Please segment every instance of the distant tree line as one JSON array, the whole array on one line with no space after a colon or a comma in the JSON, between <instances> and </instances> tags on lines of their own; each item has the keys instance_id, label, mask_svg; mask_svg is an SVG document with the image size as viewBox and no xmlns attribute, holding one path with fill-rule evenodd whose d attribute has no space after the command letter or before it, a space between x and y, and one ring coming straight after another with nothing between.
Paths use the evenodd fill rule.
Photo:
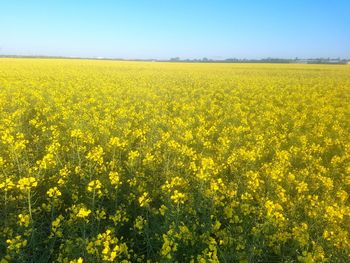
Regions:
<instances>
[{"instance_id":1,"label":"distant tree line","mask_svg":"<svg viewBox=\"0 0 350 263\"><path fill-rule=\"evenodd\" d=\"M180 59L179 57L175 57L163 61L178 62L190 62L213 63L290 63L313 64L348 64L350 63L350 59L336 58L310 58L306 59L302 58L287 59L281 58L273 58L251 59L247 59L229 58L220 60L210 59L209 59L205 57L201 59Z\"/></svg>"},{"instance_id":2,"label":"distant tree line","mask_svg":"<svg viewBox=\"0 0 350 263\"><path fill-rule=\"evenodd\" d=\"M293 59L277 58L267 57L269 58L255 59L241 59L237 58L215 59L210 59L206 57L199 59L182 59L179 57L175 57L168 59L131 59L99 57L75 57L53 56L32 56L10 55L0 55L0 58L39 58L56 59L54 58L63 59L76 59L99 60L114 60L137 61L141 61L164 62L179 62L202 63L289 63L312 64L350 64L350 59L338 58L310 58L306 59L297 57Z\"/></svg>"}]
</instances>

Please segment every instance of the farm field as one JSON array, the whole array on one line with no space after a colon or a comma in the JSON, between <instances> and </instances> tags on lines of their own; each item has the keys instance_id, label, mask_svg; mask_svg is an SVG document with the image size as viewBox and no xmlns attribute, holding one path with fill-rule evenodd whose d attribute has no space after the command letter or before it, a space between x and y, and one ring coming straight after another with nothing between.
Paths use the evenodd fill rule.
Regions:
<instances>
[{"instance_id":1,"label":"farm field","mask_svg":"<svg viewBox=\"0 0 350 263\"><path fill-rule=\"evenodd\" d=\"M55 59L2 59L0 63L0 262L277 262L349 262L350 252L350 65L166 63Z\"/></svg>"}]
</instances>

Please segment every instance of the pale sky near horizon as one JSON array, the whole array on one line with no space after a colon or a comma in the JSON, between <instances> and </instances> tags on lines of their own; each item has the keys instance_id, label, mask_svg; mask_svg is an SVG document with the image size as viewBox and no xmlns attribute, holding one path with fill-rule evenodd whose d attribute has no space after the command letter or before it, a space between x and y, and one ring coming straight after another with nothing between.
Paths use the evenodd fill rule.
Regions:
<instances>
[{"instance_id":1,"label":"pale sky near horizon","mask_svg":"<svg viewBox=\"0 0 350 263\"><path fill-rule=\"evenodd\" d=\"M85 0L0 0L0 55L36 55L59 56L98 57L133 59L167 59L172 57L191 58L199 58L206 57L214 59L237 58L264 58L268 57L291 58L339 57L350 58L350 1L342 0L286 0L282 1L274 0L237 0L219 0L215 1L185 0L164 1L160 0L101 1Z\"/></svg>"}]
</instances>

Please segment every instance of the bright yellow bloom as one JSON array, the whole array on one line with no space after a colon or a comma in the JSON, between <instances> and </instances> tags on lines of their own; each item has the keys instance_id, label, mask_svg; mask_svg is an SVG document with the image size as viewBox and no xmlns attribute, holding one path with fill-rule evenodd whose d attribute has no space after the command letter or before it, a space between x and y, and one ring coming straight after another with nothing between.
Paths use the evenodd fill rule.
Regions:
<instances>
[{"instance_id":1,"label":"bright yellow bloom","mask_svg":"<svg viewBox=\"0 0 350 263\"><path fill-rule=\"evenodd\" d=\"M90 193L91 192L101 189L102 185L100 181L98 180L94 180L92 181L88 184L87 189Z\"/></svg>"},{"instance_id":2,"label":"bright yellow bloom","mask_svg":"<svg viewBox=\"0 0 350 263\"><path fill-rule=\"evenodd\" d=\"M60 191L59 191L57 187L52 187L54 188L50 188L47 192L47 195L51 198L56 198L62 195Z\"/></svg>"},{"instance_id":3,"label":"bright yellow bloom","mask_svg":"<svg viewBox=\"0 0 350 263\"><path fill-rule=\"evenodd\" d=\"M30 222L30 215L27 215L19 214L18 217L19 224L22 226L28 227L28 226Z\"/></svg>"},{"instance_id":4,"label":"bright yellow bloom","mask_svg":"<svg viewBox=\"0 0 350 263\"><path fill-rule=\"evenodd\" d=\"M151 200L147 192L144 192L138 199L140 206L141 207L147 206Z\"/></svg>"},{"instance_id":5,"label":"bright yellow bloom","mask_svg":"<svg viewBox=\"0 0 350 263\"><path fill-rule=\"evenodd\" d=\"M100 165L102 165L103 161L104 151L102 147L101 146L97 146L97 147L92 148L90 152L89 151L86 157L87 159L95 162Z\"/></svg>"},{"instance_id":6,"label":"bright yellow bloom","mask_svg":"<svg viewBox=\"0 0 350 263\"><path fill-rule=\"evenodd\" d=\"M10 178L6 178L5 181L1 182L0 183L0 191L3 188L7 191L14 188L15 186L15 185L11 179Z\"/></svg>"},{"instance_id":7,"label":"bright yellow bloom","mask_svg":"<svg viewBox=\"0 0 350 263\"><path fill-rule=\"evenodd\" d=\"M84 262L82 257L77 258L79 259L70 260L69 263L83 263Z\"/></svg>"},{"instance_id":8,"label":"bright yellow bloom","mask_svg":"<svg viewBox=\"0 0 350 263\"><path fill-rule=\"evenodd\" d=\"M176 204L181 203L179 204L184 204L184 203L186 199L186 195L184 193L180 192L177 190L176 189L171 197L170 197L172 201Z\"/></svg>"},{"instance_id":9,"label":"bright yellow bloom","mask_svg":"<svg viewBox=\"0 0 350 263\"><path fill-rule=\"evenodd\" d=\"M109 178L112 185L116 188L121 184L120 179L118 172L114 171L115 172L110 172L109 174Z\"/></svg>"},{"instance_id":10,"label":"bright yellow bloom","mask_svg":"<svg viewBox=\"0 0 350 263\"><path fill-rule=\"evenodd\" d=\"M36 178L32 177L26 177L22 178L18 181L17 186L20 190L25 191L31 190L31 189L36 187L38 184Z\"/></svg>"},{"instance_id":11,"label":"bright yellow bloom","mask_svg":"<svg viewBox=\"0 0 350 263\"><path fill-rule=\"evenodd\" d=\"M91 214L91 210L87 209L84 207L82 207L82 209L81 207L76 215L78 218L83 218L83 219L87 217Z\"/></svg>"}]
</instances>

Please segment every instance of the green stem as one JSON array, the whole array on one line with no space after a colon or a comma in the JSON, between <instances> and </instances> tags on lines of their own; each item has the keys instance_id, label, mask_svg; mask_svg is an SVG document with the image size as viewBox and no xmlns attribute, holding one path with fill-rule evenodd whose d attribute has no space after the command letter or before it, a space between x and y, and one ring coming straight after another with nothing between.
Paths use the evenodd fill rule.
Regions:
<instances>
[{"instance_id":1,"label":"green stem","mask_svg":"<svg viewBox=\"0 0 350 263\"><path fill-rule=\"evenodd\" d=\"M95 205L95 198L96 190L94 187L93 196L92 203L92 207L93 213L95 213L94 209Z\"/></svg>"},{"instance_id":2,"label":"green stem","mask_svg":"<svg viewBox=\"0 0 350 263\"><path fill-rule=\"evenodd\" d=\"M32 215L31 200L31 192L29 188L28 193L28 206L31 222L33 220Z\"/></svg>"},{"instance_id":3,"label":"green stem","mask_svg":"<svg viewBox=\"0 0 350 263\"><path fill-rule=\"evenodd\" d=\"M4 202L5 208L4 206L5 220L5 227L7 227L7 189L5 189L4 198Z\"/></svg>"},{"instance_id":4,"label":"green stem","mask_svg":"<svg viewBox=\"0 0 350 263\"><path fill-rule=\"evenodd\" d=\"M50 201L51 205L51 223L53 221L54 217L54 203L51 199Z\"/></svg>"},{"instance_id":5,"label":"green stem","mask_svg":"<svg viewBox=\"0 0 350 263\"><path fill-rule=\"evenodd\" d=\"M86 243L86 222L84 219L83 232L83 238ZM85 258L85 249L83 249L82 254L83 254L83 258Z\"/></svg>"}]
</instances>

